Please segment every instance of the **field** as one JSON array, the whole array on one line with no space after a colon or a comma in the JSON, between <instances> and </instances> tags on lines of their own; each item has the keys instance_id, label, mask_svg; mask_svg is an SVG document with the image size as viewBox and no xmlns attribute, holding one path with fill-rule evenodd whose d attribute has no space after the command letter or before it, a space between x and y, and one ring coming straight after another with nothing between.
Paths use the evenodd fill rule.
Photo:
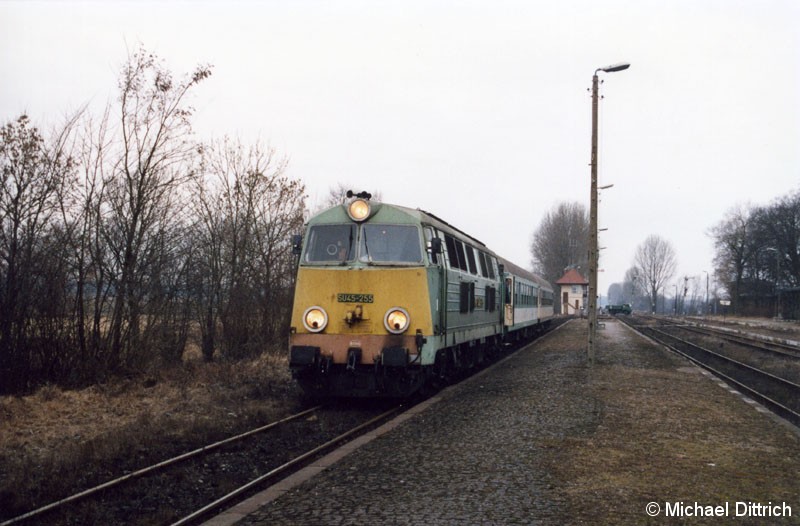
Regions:
<instances>
[{"instance_id":1,"label":"field","mask_svg":"<svg viewBox=\"0 0 800 526\"><path fill-rule=\"evenodd\" d=\"M76 391L65 391L53 386L46 386L32 395L23 397L0 397L0 511L0 518L6 518L23 512L31 506L40 506L67 495L79 488L89 487L111 478L260 424L272 421L296 408L302 396L289 375L285 355L277 353L249 361L207 364L195 359L187 361L183 366L133 380L123 379Z\"/></svg>"}]
</instances>

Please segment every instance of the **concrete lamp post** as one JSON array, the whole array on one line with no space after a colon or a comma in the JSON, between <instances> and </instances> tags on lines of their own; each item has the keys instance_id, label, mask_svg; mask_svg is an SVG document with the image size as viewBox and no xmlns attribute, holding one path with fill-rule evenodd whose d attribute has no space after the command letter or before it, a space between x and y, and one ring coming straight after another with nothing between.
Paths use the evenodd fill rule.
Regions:
<instances>
[{"instance_id":1,"label":"concrete lamp post","mask_svg":"<svg viewBox=\"0 0 800 526\"><path fill-rule=\"evenodd\" d=\"M588 318L589 322L588 337L588 357L590 366L594 364L597 321L598 268L599 261L598 238L598 220L597 207L598 203L597 166L598 120L598 105L599 85L598 72L610 73L625 70L631 66L627 62L596 69L594 73L592 83L592 124L591 147L591 182L590 205L590 233L589 262Z\"/></svg>"}]
</instances>

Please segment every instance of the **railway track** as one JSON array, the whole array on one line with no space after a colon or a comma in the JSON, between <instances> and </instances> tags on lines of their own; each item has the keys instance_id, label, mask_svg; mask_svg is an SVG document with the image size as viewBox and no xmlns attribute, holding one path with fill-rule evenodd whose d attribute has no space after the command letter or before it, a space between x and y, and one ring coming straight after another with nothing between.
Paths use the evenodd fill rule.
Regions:
<instances>
[{"instance_id":1,"label":"railway track","mask_svg":"<svg viewBox=\"0 0 800 526\"><path fill-rule=\"evenodd\" d=\"M736 360L742 361L756 368L761 369L796 383L800 383L800 348L787 342L770 339L756 333L731 332L720 328L692 323L683 323L673 319L639 315L631 318L638 326L654 324L673 335L677 335L698 345L707 347Z\"/></svg>"},{"instance_id":2,"label":"railway track","mask_svg":"<svg viewBox=\"0 0 800 526\"><path fill-rule=\"evenodd\" d=\"M722 329L706 326L699 327L699 326L690 325L688 326L683 326L686 330L690 330L700 334L712 334L727 341L750 347L755 350L785 357L800 359L800 347L781 342L767 340L753 336L731 333Z\"/></svg>"},{"instance_id":3,"label":"railway track","mask_svg":"<svg viewBox=\"0 0 800 526\"><path fill-rule=\"evenodd\" d=\"M751 347L756 350L794 358L800 358L800 347L789 340L784 340L756 333L749 333L693 321L682 321L658 316L637 314L632 319L649 321L660 325L680 327L686 330L690 330L700 334L713 335L727 341Z\"/></svg>"},{"instance_id":4,"label":"railway track","mask_svg":"<svg viewBox=\"0 0 800 526\"><path fill-rule=\"evenodd\" d=\"M290 473L349 439L374 427L396 414L403 405L354 408L316 406L272 423L143 468L1 522L0 526L35 524L67 525L88 524L194 524L226 504L245 497L265 484Z\"/></svg>"},{"instance_id":5,"label":"railway track","mask_svg":"<svg viewBox=\"0 0 800 526\"><path fill-rule=\"evenodd\" d=\"M63 525L106 524L169 524L176 526L195 524L224 507L241 500L281 478L285 477L344 442L369 431L419 400L415 400L406 405L369 402L352 405L316 406L280 420L134 471L29 511L21 515L0 521L0 526L36 524ZM486 363L485 367L531 343L527 341L510 346L505 352ZM554 320L546 334L566 321ZM453 379L454 383L463 380L466 376Z\"/></svg>"},{"instance_id":6,"label":"railway track","mask_svg":"<svg viewBox=\"0 0 800 526\"><path fill-rule=\"evenodd\" d=\"M671 333L676 328L685 329L678 324L670 323L663 327L635 323L638 318L620 319L624 322L643 334L660 343L714 374L730 385L743 392L782 417L800 427L800 384L726 355ZM748 346L753 350L756 346L748 341ZM752 352L761 352L765 349L759 348ZM705 335L714 334L708 331Z\"/></svg>"}]
</instances>

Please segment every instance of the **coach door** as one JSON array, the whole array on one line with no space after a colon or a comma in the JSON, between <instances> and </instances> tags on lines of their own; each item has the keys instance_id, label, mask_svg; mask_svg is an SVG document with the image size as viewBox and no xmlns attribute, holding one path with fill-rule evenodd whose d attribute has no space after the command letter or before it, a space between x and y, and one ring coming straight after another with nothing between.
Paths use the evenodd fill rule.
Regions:
<instances>
[{"instance_id":1,"label":"coach door","mask_svg":"<svg viewBox=\"0 0 800 526\"><path fill-rule=\"evenodd\" d=\"M510 276L505 278L504 297L504 322L505 326L514 326L514 278Z\"/></svg>"}]
</instances>

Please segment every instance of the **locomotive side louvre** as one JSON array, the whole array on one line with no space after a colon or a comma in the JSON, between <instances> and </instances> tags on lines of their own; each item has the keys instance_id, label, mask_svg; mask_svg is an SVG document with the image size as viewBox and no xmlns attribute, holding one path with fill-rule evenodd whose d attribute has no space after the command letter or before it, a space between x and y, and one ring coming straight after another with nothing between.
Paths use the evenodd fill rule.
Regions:
<instances>
[{"instance_id":1,"label":"locomotive side louvre","mask_svg":"<svg viewBox=\"0 0 800 526\"><path fill-rule=\"evenodd\" d=\"M481 243L453 230L440 225L437 232L444 242L441 265L446 278L446 305L443 332L446 336L440 347L451 347L464 344L471 345L484 344L502 334L501 316L499 301L501 288L496 256Z\"/></svg>"}]
</instances>

